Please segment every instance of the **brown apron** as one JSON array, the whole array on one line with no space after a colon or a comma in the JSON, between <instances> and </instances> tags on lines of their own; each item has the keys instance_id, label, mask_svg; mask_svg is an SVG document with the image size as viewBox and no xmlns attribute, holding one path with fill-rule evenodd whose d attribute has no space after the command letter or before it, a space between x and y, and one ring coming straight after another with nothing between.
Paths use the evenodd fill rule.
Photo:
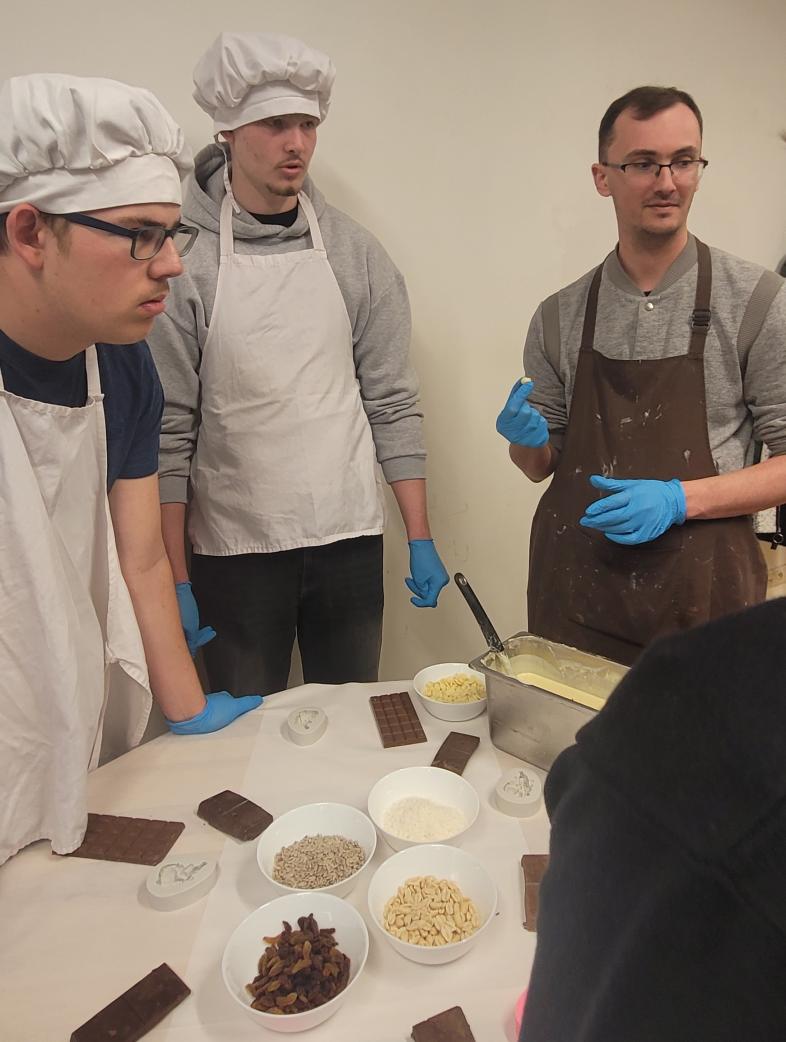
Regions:
<instances>
[{"instance_id":1,"label":"brown apron","mask_svg":"<svg viewBox=\"0 0 786 1042\"><path fill-rule=\"evenodd\" d=\"M588 483L592 473L612 477L688 481L717 475L708 437L703 356L709 323L712 274L710 250L697 240L698 275L688 354L658 359L627 360L606 357L593 348L602 265L597 269L589 290L572 403L564 446L554 475L535 512L530 543L528 614L530 632L630 665L657 636L687 628L764 600L766 592L766 568L748 516L692 521L672 527L656 540L635 546L618 545L599 532L578 525L587 505L602 495Z\"/></svg>"}]
</instances>

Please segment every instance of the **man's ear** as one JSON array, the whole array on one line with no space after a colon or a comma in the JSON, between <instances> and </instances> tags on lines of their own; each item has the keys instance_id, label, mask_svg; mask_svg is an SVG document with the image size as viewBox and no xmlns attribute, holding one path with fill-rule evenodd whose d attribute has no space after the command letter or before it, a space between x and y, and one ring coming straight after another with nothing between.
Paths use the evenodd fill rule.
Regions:
<instances>
[{"instance_id":1,"label":"man's ear","mask_svg":"<svg viewBox=\"0 0 786 1042\"><path fill-rule=\"evenodd\" d=\"M6 234L9 251L31 268L38 270L43 266L46 245L54 233L43 221L40 213L31 203L21 203L8 212L6 220Z\"/></svg>"},{"instance_id":2,"label":"man's ear","mask_svg":"<svg viewBox=\"0 0 786 1042\"><path fill-rule=\"evenodd\" d=\"M599 194L604 197L609 197L611 194L608 183L606 167L599 163L593 163L591 169L592 174L596 189Z\"/></svg>"}]
</instances>

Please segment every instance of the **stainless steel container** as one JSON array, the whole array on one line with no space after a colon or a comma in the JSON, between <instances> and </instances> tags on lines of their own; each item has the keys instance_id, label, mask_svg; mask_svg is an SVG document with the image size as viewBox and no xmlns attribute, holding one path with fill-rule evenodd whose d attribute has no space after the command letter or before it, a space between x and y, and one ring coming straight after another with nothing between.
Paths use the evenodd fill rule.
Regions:
<instances>
[{"instance_id":1,"label":"stainless steel container","mask_svg":"<svg viewBox=\"0 0 786 1042\"><path fill-rule=\"evenodd\" d=\"M470 666L484 674L487 688L490 733L493 744L502 750L545 770L549 769L560 752L572 744L579 728L594 717L597 710L538 686L536 678L577 689L600 707L627 671L627 667L598 656L521 631L503 642L514 673L526 673L530 677L525 683L501 670L498 652L489 651L470 662Z\"/></svg>"}]
</instances>

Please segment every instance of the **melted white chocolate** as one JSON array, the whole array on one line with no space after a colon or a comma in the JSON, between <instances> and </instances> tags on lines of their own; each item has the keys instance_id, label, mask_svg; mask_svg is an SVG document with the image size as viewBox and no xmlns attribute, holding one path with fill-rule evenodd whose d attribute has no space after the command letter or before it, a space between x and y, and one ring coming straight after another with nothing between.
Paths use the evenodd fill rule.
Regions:
<instances>
[{"instance_id":1,"label":"melted white chocolate","mask_svg":"<svg viewBox=\"0 0 786 1042\"><path fill-rule=\"evenodd\" d=\"M597 711L604 707L606 698L589 693L560 681L531 672L516 673L516 678L524 683L561 696L569 700Z\"/></svg>"}]
</instances>

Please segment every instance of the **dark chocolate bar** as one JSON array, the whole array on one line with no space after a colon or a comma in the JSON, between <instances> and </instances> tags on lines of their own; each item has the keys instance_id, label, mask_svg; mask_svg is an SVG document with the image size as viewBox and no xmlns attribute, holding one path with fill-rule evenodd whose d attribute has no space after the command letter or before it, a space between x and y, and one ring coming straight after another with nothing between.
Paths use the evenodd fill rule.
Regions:
<instances>
[{"instance_id":1,"label":"dark chocolate bar","mask_svg":"<svg viewBox=\"0 0 786 1042\"><path fill-rule=\"evenodd\" d=\"M230 790L226 790L200 802L197 812L198 816L217 829L241 841L245 841L257 838L273 821L273 816L255 803Z\"/></svg>"},{"instance_id":2,"label":"dark chocolate bar","mask_svg":"<svg viewBox=\"0 0 786 1042\"><path fill-rule=\"evenodd\" d=\"M88 858L153 866L161 862L185 827L185 823L160 820L98 814L89 814L87 829L82 845L67 856Z\"/></svg>"},{"instance_id":3,"label":"dark chocolate bar","mask_svg":"<svg viewBox=\"0 0 786 1042\"><path fill-rule=\"evenodd\" d=\"M540 884L548 866L549 860L549 854L524 854L521 859L521 864L524 876L525 893L524 898L525 916L524 925L525 929L536 933L539 903L539 892Z\"/></svg>"},{"instance_id":4,"label":"dark chocolate bar","mask_svg":"<svg viewBox=\"0 0 786 1042\"><path fill-rule=\"evenodd\" d=\"M137 1042L190 994L190 989L167 964L163 963L134 985L71 1034L71 1042Z\"/></svg>"},{"instance_id":5,"label":"dark chocolate bar","mask_svg":"<svg viewBox=\"0 0 786 1042\"><path fill-rule=\"evenodd\" d=\"M398 692L369 697L370 703L384 748L396 747L423 742L427 739L408 692Z\"/></svg>"},{"instance_id":6,"label":"dark chocolate bar","mask_svg":"<svg viewBox=\"0 0 786 1042\"><path fill-rule=\"evenodd\" d=\"M475 1042L475 1038L471 1030L463 1011L460 1005L449 1009L413 1026L412 1031L412 1039L416 1042Z\"/></svg>"},{"instance_id":7,"label":"dark chocolate bar","mask_svg":"<svg viewBox=\"0 0 786 1042\"><path fill-rule=\"evenodd\" d=\"M459 775L463 774L468 761L479 744L480 737L460 732L451 731L436 753L431 765L451 771Z\"/></svg>"}]
</instances>

